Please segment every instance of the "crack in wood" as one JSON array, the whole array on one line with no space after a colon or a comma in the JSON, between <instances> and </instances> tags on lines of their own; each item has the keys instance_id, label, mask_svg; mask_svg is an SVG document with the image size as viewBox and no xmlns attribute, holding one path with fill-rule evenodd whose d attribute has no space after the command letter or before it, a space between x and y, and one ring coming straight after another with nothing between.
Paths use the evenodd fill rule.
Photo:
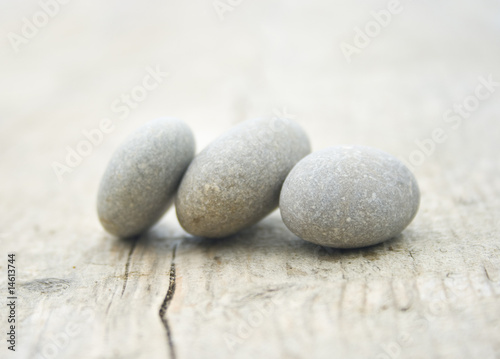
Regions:
<instances>
[{"instance_id":1,"label":"crack in wood","mask_svg":"<svg viewBox=\"0 0 500 359\"><path fill-rule=\"evenodd\" d=\"M487 269L483 263L483 267L486 277L489 281L493 281L490 277L490 275Z\"/></svg>"},{"instance_id":2,"label":"crack in wood","mask_svg":"<svg viewBox=\"0 0 500 359\"><path fill-rule=\"evenodd\" d=\"M408 250L409 255L412 259L414 263L415 261L415 259L411 250Z\"/></svg>"},{"instance_id":3,"label":"crack in wood","mask_svg":"<svg viewBox=\"0 0 500 359\"><path fill-rule=\"evenodd\" d=\"M169 286L165 297L160 308L159 313L160 318L166 331L170 355L170 359L175 359L176 357L170 326L166 314L167 310L173 298L175 292L176 282L176 276L175 259L177 247L177 243L173 249L172 256L172 260L170 268L169 279Z\"/></svg>"},{"instance_id":4,"label":"crack in wood","mask_svg":"<svg viewBox=\"0 0 500 359\"><path fill-rule=\"evenodd\" d=\"M123 287L122 288L121 296L122 298L127 285L129 274L129 269L132 255L135 249L136 245L138 241L138 238L136 238L132 243L127 259L125 266L125 270Z\"/></svg>"}]
</instances>

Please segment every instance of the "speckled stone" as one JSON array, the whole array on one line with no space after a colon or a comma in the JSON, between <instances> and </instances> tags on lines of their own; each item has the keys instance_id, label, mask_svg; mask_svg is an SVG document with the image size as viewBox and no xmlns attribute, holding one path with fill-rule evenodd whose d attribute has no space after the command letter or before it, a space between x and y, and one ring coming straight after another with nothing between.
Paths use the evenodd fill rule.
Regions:
<instances>
[{"instance_id":1,"label":"speckled stone","mask_svg":"<svg viewBox=\"0 0 500 359\"><path fill-rule=\"evenodd\" d=\"M280 209L283 221L292 232L303 239L317 244L339 248L354 248L372 245L396 236L411 222L418 210L420 199L420 192L415 178L408 168L396 158L380 150L362 146L337 146L313 153L302 160L292 170L284 183L280 198Z\"/></svg>"},{"instance_id":2,"label":"speckled stone","mask_svg":"<svg viewBox=\"0 0 500 359\"><path fill-rule=\"evenodd\" d=\"M149 122L142 126L128 138L114 154L102 178L98 194L97 205L98 214L101 224L109 233L121 237L126 237L138 234L146 230L159 220L172 203L174 196L183 174L194 156L195 148L195 143L193 135L189 127L181 120L170 118L161 118Z\"/></svg>"},{"instance_id":3,"label":"speckled stone","mask_svg":"<svg viewBox=\"0 0 500 359\"><path fill-rule=\"evenodd\" d=\"M197 155L189 167L180 185L176 199L177 216L182 227L191 234L204 237L223 237L228 236L256 223L270 213L278 206L280 189L288 173L298 161L310 152L310 145L307 136L300 126L291 119L258 119L246 121L236 126L213 142Z\"/></svg>"}]
</instances>

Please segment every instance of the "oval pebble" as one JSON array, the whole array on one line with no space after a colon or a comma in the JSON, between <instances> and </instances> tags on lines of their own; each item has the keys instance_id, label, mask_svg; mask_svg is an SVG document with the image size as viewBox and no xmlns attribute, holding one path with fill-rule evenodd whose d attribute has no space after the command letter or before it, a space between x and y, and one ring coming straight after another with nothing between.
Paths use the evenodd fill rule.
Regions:
<instances>
[{"instance_id":1,"label":"oval pebble","mask_svg":"<svg viewBox=\"0 0 500 359\"><path fill-rule=\"evenodd\" d=\"M203 237L226 237L256 223L277 208L281 186L289 172L298 161L310 152L310 145L306 134L298 124L291 120L273 118L248 120L236 126L207 146L202 152L197 155L189 167L180 185L176 199L176 209L179 222L188 233Z\"/></svg>"},{"instance_id":2,"label":"oval pebble","mask_svg":"<svg viewBox=\"0 0 500 359\"><path fill-rule=\"evenodd\" d=\"M160 118L144 124L124 142L113 155L102 178L98 194L97 205L98 216L102 225L109 233L121 237L126 237L135 235L145 231L158 221L172 203L177 188L183 174L194 156L195 148L195 143L193 135L190 129L183 121L172 118Z\"/></svg>"},{"instance_id":3,"label":"oval pebble","mask_svg":"<svg viewBox=\"0 0 500 359\"><path fill-rule=\"evenodd\" d=\"M367 246L382 242L398 235L412 221L418 210L420 199L420 192L415 178L408 168L396 158L380 150L363 146L339 146L325 149L314 153L306 157L295 166L285 181L280 197L280 210L283 221L292 232L303 239L320 245L341 248L354 248Z\"/></svg>"}]
</instances>

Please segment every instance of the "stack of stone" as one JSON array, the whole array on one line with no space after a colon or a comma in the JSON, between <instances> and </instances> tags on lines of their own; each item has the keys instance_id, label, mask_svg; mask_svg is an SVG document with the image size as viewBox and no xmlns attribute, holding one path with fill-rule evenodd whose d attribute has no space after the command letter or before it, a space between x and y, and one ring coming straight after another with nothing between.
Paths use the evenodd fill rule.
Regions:
<instances>
[{"instance_id":1,"label":"stack of stone","mask_svg":"<svg viewBox=\"0 0 500 359\"><path fill-rule=\"evenodd\" d=\"M114 154L103 176L99 190L97 208L100 221L108 232L121 238L140 234L155 224L175 201L177 217L182 227L192 235L212 238L230 236L258 222L279 206L284 223L295 234L305 240L322 245L340 248L356 248L375 244L396 236L412 221L419 207L420 195L415 177L398 159L380 150L362 146L336 146L312 153L307 135L297 123L288 119L256 119L241 123L218 138L195 156L195 143L193 133L185 123L177 119L161 118L148 123L136 131Z\"/></svg>"}]
</instances>

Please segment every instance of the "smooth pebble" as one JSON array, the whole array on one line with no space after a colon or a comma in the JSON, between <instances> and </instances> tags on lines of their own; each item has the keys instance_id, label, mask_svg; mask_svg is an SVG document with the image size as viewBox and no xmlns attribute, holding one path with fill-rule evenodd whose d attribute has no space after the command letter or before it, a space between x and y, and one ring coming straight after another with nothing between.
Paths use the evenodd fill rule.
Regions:
<instances>
[{"instance_id":1,"label":"smooth pebble","mask_svg":"<svg viewBox=\"0 0 500 359\"><path fill-rule=\"evenodd\" d=\"M207 146L201 153L197 155L189 167L180 185L176 199L176 210L178 219L183 228L191 234L203 237L223 237L231 235L258 222L278 206L280 190L287 175L296 163L310 152L310 145L307 135L297 123L291 120L274 118L248 120L236 126Z\"/></svg>"},{"instance_id":2,"label":"smooth pebble","mask_svg":"<svg viewBox=\"0 0 500 359\"><path fill-rule=\"evenodd\" d=\"M182 176L194 156L195 148L195 143L193 135L190 129L183 121L172 118L159 118L145 124L130 136L113 155L102 178L98 194L97 206L98 214L101 224L109 233L121 237L126 237L138 234L145 231L158 221L172 203L177 188Z\"/></svg>"},{"instance_id":3,"label":"smooth pebble","mask_svg":"<svg viewBox=\"0 0 500 359\"><path fill-rule=\"evenodd\" d=\"M398 235L412 221L418 210L420 199L420 192L415 178L408 168L396 158L380 150L362 146L337 146L313 153L302 160L291 171L284 184L280 197L280 209L283 221L290 230L303 239L321 245L339 248L354 248L367 246L382 242Z\"/></svg>"}]
</instances>

